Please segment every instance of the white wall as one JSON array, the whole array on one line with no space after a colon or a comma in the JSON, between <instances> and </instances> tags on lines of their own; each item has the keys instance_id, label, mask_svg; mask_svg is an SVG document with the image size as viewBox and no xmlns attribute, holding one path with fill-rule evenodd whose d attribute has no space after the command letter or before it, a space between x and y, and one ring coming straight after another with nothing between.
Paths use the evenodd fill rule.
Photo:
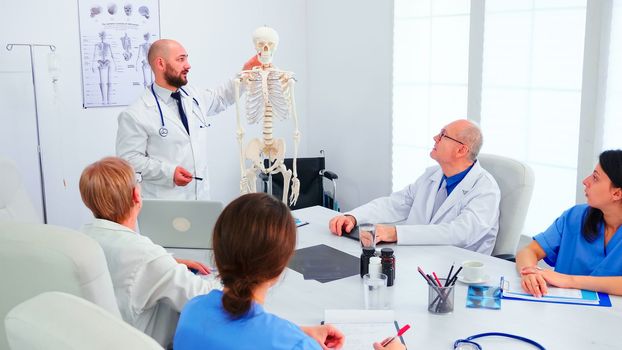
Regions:
<instances>
[{"instance_id":1,"label":"white wall","mask_svg":"<svg viewBox=\"0 0 622 350\"><path fill-rule=\"evenodd\" d=\"M113 155L117 125L115 120L122 107L82 109L82 105L77 0L52 1L32 0L28 1L4 1L0 15L0 88L0 154L17 160L33 202L38 203L40 199L37 157L34 142L34 111L27 48L16 48L11 52L6 52L5 45L12 42L49 43L56 45L60 72L56 94L47 67L47 50L39 47L35 53L42 146L49 222L75 228L90 220L90 214L81 202L77 185L81 171L88 164L106 155ZM233 75L253 53L251 34L256 27L266 24L275 27L280 33L281 43L275 62L279 67L296 72L299 79L299 88L304 92L297 96L297 103L302 119L306 114L306 24L305 0L228 1L224 0L213 1L188 0L182 1L160 1L161 36L176 39L186 47L193 67L189 76L190 82L195 85L205 87L215 86ZM212 198L227 201L238 195L239 170L235 137L234 109L232 108L212 121L210 149L211 183ZM307 123L303 118L301 129L306 135ZM302 140L302 150L304 154L306 140Z\"/></svg>"},{"instance_id":2,"label":"white wall","mask_svg":"<svg viewBox=\"0 0 622 350\"><path fill-rule=\"evenodd\" d=\"M387 195L391 190L392 70L393 34L393 2L372 0L308 0L307 5L308 75L309 79L308 94L308 120L313 124L307 136L309 151L326 150L327 168L337 172L340 177L338 184L338 198L341 202L342 210L348 210L378 196Z\"/></svg>"},{"instance_id":3,"label":"white wall","mask_svg":"<svg viewBox=\"0 0 622 350\"><path fill-rule=\"evenodd\" d=\"M215 86L233 75L252 54L251 34L255 27L266 24L278 29L281 39L275 62L278 67L296 72L298 80L296 97L302 135L300 156L314 156L323 148L327 154L327 168L340 174L339 197L343 209L350 209L372 198L389 193L391 186L391 99L393 6L391 1L265 0L261 1L187 0L182 2L160 1L161 37L177 39L186 47L192 68L189 78L192 84L203 87ZM82 109L77 0L52 1L33 0L17 2L4 1L0 17L0 118L0 153L17 161L32 199L37 204L40 200L37 157L34 142L34 110L27 48L16 48L10 53L3 48L8 42L51 43L57 46L58 82L54 85L48 69L47 48L35 49L41 133L49 223L76 228L90 220L90 212L82 205L77 185L81 171L88 164L104 156L114 154L116 118L122 107ZM234 113L232 108L213 120L210 131L210 169L212 198L227 201L237 196L239 179ZM290 121L277 126L276 132L286 138L289 157L293 152ZM248 127L249 136L258 128Z\"/></svg>"}]
</instances>

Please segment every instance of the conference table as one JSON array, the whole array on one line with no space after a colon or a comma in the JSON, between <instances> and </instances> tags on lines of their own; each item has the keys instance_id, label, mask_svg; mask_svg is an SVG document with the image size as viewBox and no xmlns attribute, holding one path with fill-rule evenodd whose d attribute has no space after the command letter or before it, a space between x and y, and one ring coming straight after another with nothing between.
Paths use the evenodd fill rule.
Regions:
<instances>
[{"instance_id":1,"label":"conference table","mask_svg":"<svg viewBox=\"0 0 622 350\"><path fill-rule=\"evenodd\" d=\"M428 286L416 269L419 265L428 273L435 271L445 275L453 262L458 266L464 260L478 260L484 263L489 285L498 285L501 276L517 278L514 263L452 246L403 246L391 244L379 246L394 248L396 260L396 277L394 286L388 288L388 296L397 322L401 325L410 324L412 328L403 337L409 349L453 349L453 341L476 334L488 332L503 332L522 336L537 341L547 349L622 349L622 341L613 336L622 326L622 297L611 296L612 307L603 307L532 302L502 299L500 310L466 308L467 285L457 282L455 288L455 305L453 313L441 315L428 313ZM304 279L303 275L288 268L282 279L268 294L265 307L270 312L301 325L321 324L326 309L365 309L361 276L357 275L325 283ZM357 257L361 254L360 242L331 234L328 229L328 220L339 213L318 206L294 211L294 216L309 223L298 228L297 249L324 244ZM485 349L535 349L530 345L513 339L498 337L487 337L476 341ZM211 250L170 249L176 257L196 259L212 265Z\"/></svg>"}]
</instances>

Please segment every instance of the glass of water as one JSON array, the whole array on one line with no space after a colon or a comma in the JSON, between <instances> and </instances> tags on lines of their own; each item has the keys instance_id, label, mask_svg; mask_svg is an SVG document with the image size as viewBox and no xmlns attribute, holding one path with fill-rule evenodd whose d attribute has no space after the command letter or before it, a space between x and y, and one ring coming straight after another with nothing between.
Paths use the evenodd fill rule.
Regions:
<instances>
[{"instance_id":1,"label":"glass of water","mask_svg":"<svg viewBox=\"0 0 622 350\"><path fill-rule=\"evenodd\" d=\"M376 245L375 230L375 224L365 224L367 223L359 225L359 239L361 243L362 247L370 247L375 249Z\"/></svg>"},{"instance_id":2,"label":"glass of water","mask_svg":"<svg viewBox=\"0 0 622 350\"><path fill-rule=\"evenodd\" d=\"M380 273L372 273L363 275L363 283L365 306L366 309L384 309L388 307L387 292L387 275Z\"/></svg>"}]
</instances>

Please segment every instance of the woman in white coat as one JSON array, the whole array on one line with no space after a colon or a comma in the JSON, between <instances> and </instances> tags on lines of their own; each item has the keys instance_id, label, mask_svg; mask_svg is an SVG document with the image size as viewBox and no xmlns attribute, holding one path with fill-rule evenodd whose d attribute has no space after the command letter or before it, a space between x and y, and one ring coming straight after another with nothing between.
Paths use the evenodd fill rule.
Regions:
<instances>
[{"instance_id":1,"label":"woman in white coat","mask_svg":"<svg viewBox=\"0 0 622 350\"><path fill-rule=\"evenodd\" d=\"M376 199L343 215L333 218L329 224L330 231L341 236L343 231L348 232L358 223L390 223L390 225L376 224L376 240L407 245L451 245L491 255L498 230L500 193L496 180L476 160L482 144L482 136L478 126L467 120L457 120L447 125L434 139L435 143L430 155L440 165L429 168L413 183L403 189L388 196Z\"/></svg>"},{"instance_id":2,"label":"woman in white coat","mask_svg":"<svg viewBox=\"0 0 622 350\"><path fill-rule=\"evenodd\" d=\"M205 266L197 262L182 260L176 260L160 246L153 243L150 239L135 232L137 219L142 203L140 189L134 171L129 163L122 159L114 157L107 157L86 167L80 178L80 191L83 202L92 212L95 218L92 224L84 226L82 231L99 243L105 254L120 312L125 321L157 340L162 346L167 346L172 340L179 313L189 299L221 287L217 279L206 279L192 273L187 267L195 269L201 274L210 273Z\"/></svg>"}]
</instances>

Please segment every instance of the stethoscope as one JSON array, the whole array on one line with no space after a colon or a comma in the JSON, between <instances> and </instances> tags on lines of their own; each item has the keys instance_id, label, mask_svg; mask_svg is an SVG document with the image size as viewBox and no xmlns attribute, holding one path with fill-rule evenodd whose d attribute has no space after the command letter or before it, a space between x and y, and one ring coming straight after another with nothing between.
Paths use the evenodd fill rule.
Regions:
<instances>
[{"instance_id":1,"label":"stethoscope","mask_svg":"<svg viewBox=\"0 0 622 350\"><path fill-rule=\"evenodd\" d=\"M159 101L154 89L153 84L150 87L158 108L161 121L161 126L158 132L161 137L166 137L168 134L168 130L165 125L163 114ZM207 124L202 118L198 117L197 117L201 123L200 128L206 128L210 126L210 124ZM192 97L193 100L199 109L201 107L196 99L197 98ZM183 88L179 88L186 96L190 96Z\"/></svg>"},{"instance_id":2,"label":"stethoscope","mask_svg":"<svg viewBox=\"0 0 622 350\"><path fill-rule=\"evenodd\" d=\"M510 338L522 341L532 345L541 350L546 350L542 345L531 339L516 335L505 333L491 332L473 335L465 339L460 339L455 341L454 345L454 349L457 350L467 349L472 350L482 350L482 347L477 343L473 341L474 339L491 336L498 336Z\"/></svg>"}]
</instances>

